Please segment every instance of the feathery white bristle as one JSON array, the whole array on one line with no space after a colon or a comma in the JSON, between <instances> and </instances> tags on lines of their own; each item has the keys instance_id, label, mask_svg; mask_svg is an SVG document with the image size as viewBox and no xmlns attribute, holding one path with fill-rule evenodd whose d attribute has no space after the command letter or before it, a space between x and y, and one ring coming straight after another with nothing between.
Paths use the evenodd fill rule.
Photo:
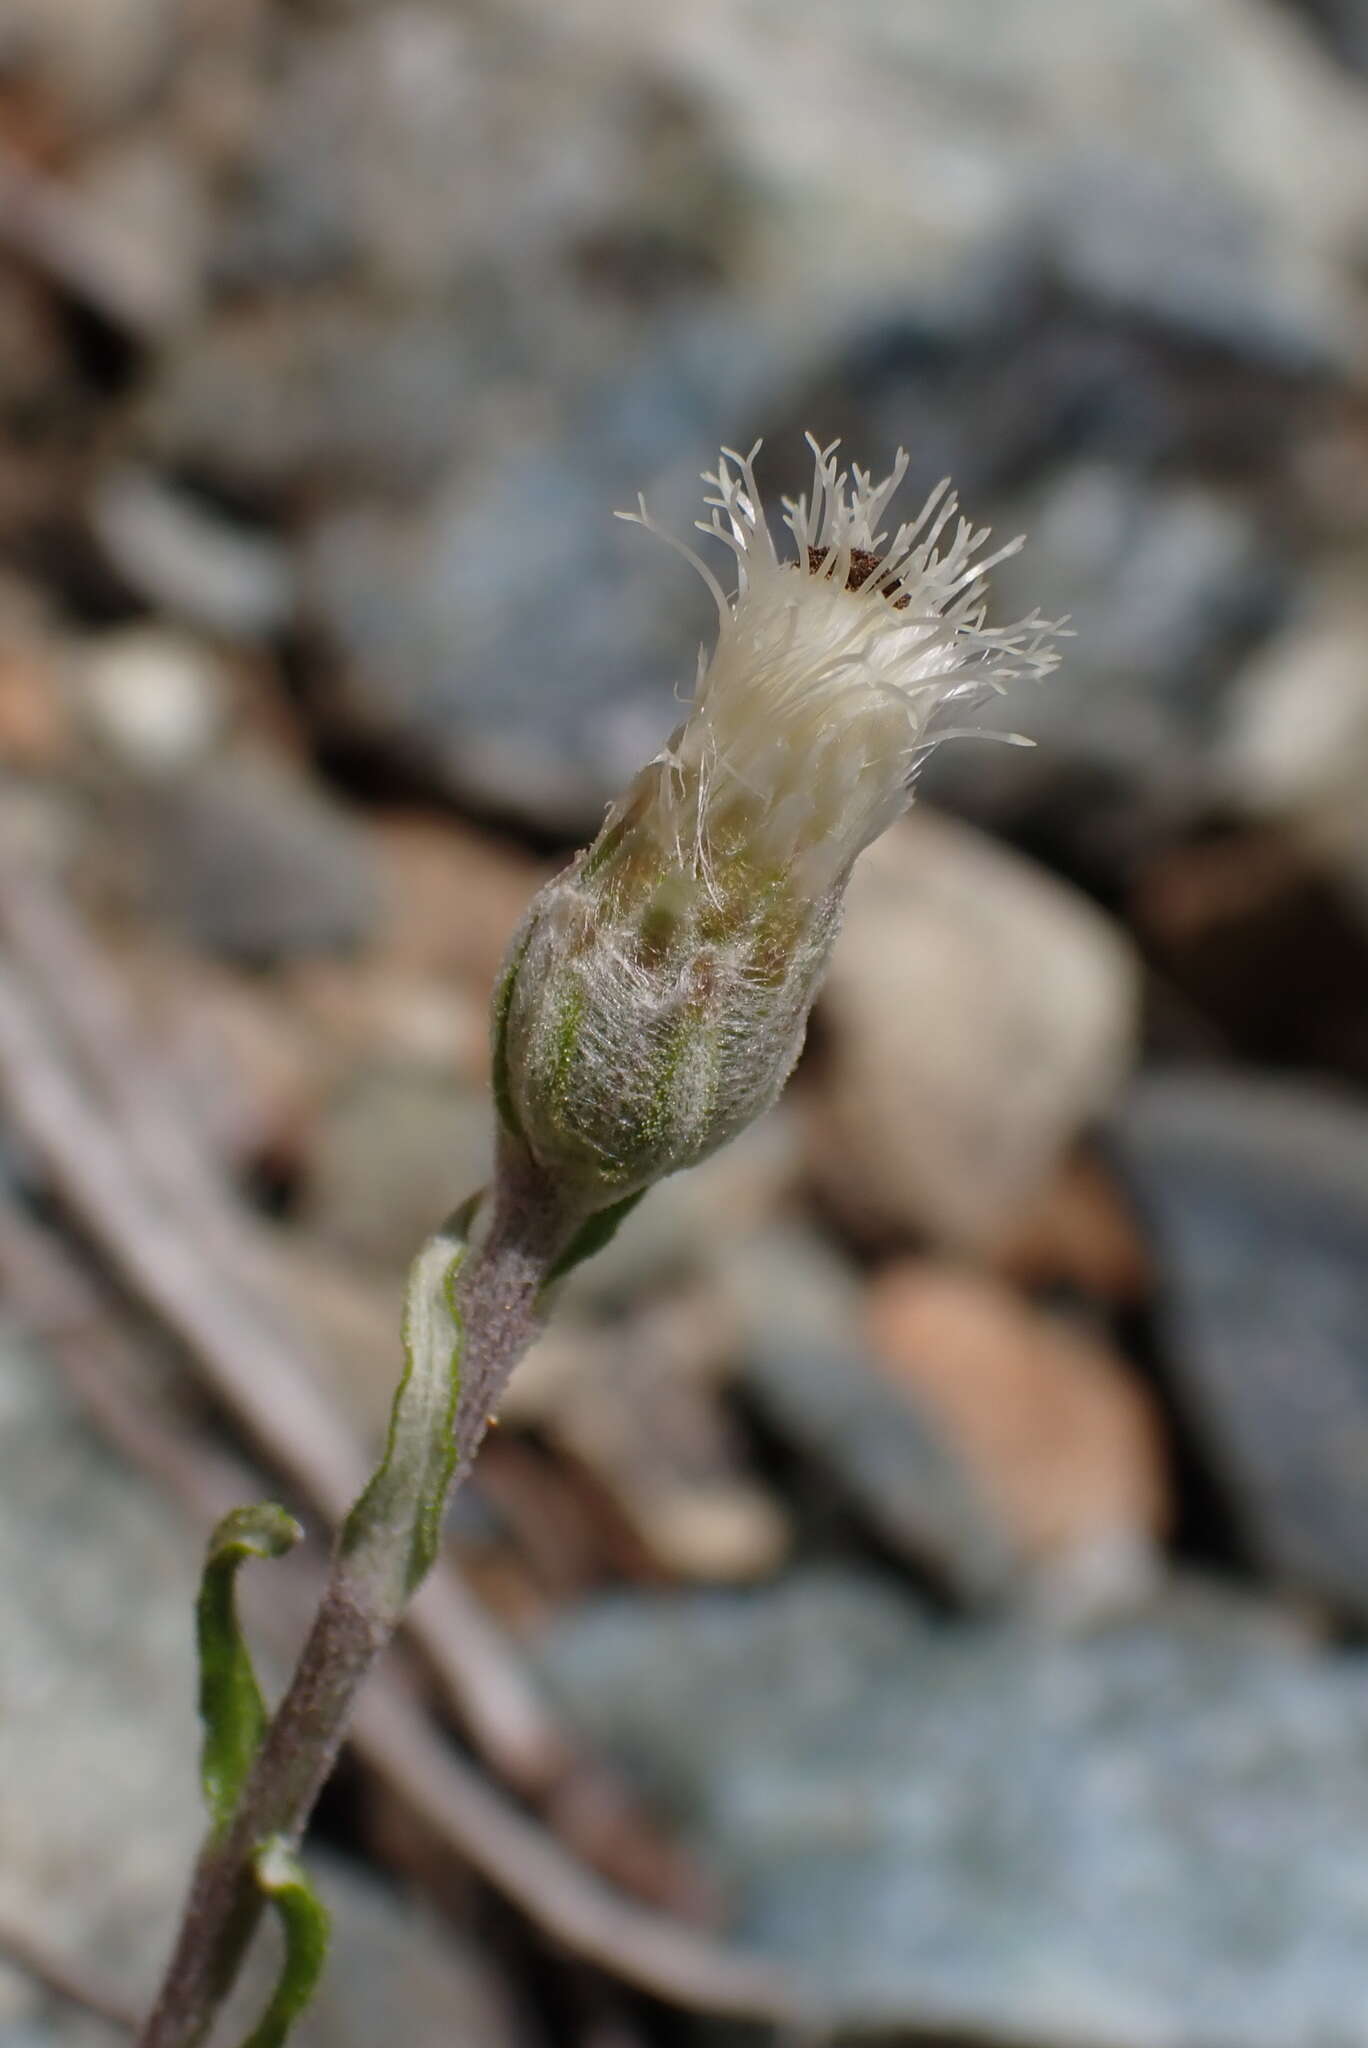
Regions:
<instances>
[{"instance_id":1,"label":"feathery white bristle","mask_svg":"<svg viewBox=\"0 0 1368 2048\"><path fill-rule=\"evenodd\" d=\"M985 554L991 531L964 518L948 478L933 486L915 517L888 534L886 515L911 463L901 448L887 476L838 464L839 442L822 445L809 434L814 469L810 489L781 508L797 557L779 554L754 469L759 442L746 454L723 448L715 471L705 473L707 515L696 526L725 547L735 564L736 588L731 598L696 551L655 524L643 503L628 517L665 540L696 568L717 605L720 632L711 659L701 669L692 714L676 739L677 804L689 814L671 821L674 842L707 849L710 819L750 812L757 841L774 860L810 866L817 881L844 868L907 805L916 772L938 740L975 733L972 724L937 725L939 715L952 704L961 714L1022 673L1045 675L1058 663L1054 642L1065 626L1033 614L1006 626L987 625L985 595L989 572L1020 550L1021 536ZM856 587L847 588L857 556L878 558Z\"/></svg>"}]
</instances>

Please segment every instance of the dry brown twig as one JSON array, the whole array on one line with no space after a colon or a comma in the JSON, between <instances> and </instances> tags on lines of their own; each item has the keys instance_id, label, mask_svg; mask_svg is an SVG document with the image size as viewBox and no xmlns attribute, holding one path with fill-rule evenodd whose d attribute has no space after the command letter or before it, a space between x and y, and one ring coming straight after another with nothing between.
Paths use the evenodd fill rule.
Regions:
<instances>
[{"instance_id":1,"label":"dry brown twig","mask_svg":"<svg viewBox=\"0 0 1368 2048\"><path fill-rule=\"evenodd\" d=\"M0 982L0 1086L14 1121L87 1231L114 1261L124 1281L185 1344L209 1388L303 1501L336 1527L370 1474L367 1453L323 1392L324 1377L282 1308L270 1238L232 1199L182 1110L153 1071L116 980L68 907L31 867L12 855L0 861L0 931L32 984L47 996L42 1011L13 978ZM569 1746L449 1558L439 1563L406 1619L406 1633L431 1666L452 1708L490 1764L522 1792L544 1795L564 1777L572 1762ZM56 1020L102 1092L102 1104L78 1083L52 1040Z\"/></svg>"},{"instance_id":2,"label":"dry brown twig","mask_svg":"<svg viewBox=\"0 0 1368 2048\"><path fill-rule=\"evenodd\" d=\"M459 1857L514 1903L543 1934L630 1985L684 2008L772 2022L791 2013L791 1991L780 1971L615 1892L470 1767L436 1731L409 1683L389 1664L369 1681L351 1730L353 1750L434 1844ZM52 1235L0 1198L0 1280L22 1319L38 1332L104 1436L206 1527L251 1490L251 1477L177 1426L147 1398L146 1375L122 1333L116 1310ZM283 1582L286 1594L253 1617L284 1661L314 1602L316 1575L298 1571Z\"/></svg>"}]
</instances>

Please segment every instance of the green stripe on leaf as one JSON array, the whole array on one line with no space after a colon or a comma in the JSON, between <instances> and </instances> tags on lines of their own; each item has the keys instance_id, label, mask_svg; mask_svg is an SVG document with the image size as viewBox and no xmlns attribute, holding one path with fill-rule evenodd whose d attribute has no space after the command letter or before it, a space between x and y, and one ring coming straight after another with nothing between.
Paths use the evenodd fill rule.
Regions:
<instances>
[{"instance_id":1,"label":"green stripe on leaf","mask_svg":"<svg viewBox=\"0 0 1368 2048\"><path fill-rule=\"evenodd\" d=\"M443 1509L456 1458L454 1427L460 1391L462 1332L456 1289L477 1197L472 1198L422 1248L409 1270L403 1322L404 1369L393 1403L384 1458L343 1524L341 1551L359 1573L377 1572L384 1576L372 1591L397 1614L431 1567L440 1544ZM398 1548L403 1560L397 1578L391 1562ZM395 1528L403 1528L407 1541L395 1546Z\"/></svg>"}]
</instances>

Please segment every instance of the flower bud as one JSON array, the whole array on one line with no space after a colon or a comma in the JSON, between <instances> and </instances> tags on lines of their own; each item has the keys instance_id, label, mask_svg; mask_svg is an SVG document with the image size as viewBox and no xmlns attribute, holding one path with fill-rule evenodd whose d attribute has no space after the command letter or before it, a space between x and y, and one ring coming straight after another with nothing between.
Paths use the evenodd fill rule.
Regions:
<instances>
[{"instance_id":1,"label":"flower bud","mask_svg":"<svg viewBox=\"0 0 1368 2048\"><path fill-rule=\"evenodd\" d=\"M719 636L710 663L701 657L692 713L609 813L597 840L537 897L513 943L494 1007L495 1087L504 1126L585 1213L616 1203L727 1142L775 1099L793 1065L838 924L846 881L857 854L907 807L917 767L945 731L931 726L945 706L977 699L1023 669L1042 675L1055 665L1054 626L1035 615L1007 629L985 626L985 573L1020 543L981 559L986 534L955 518L957 503L944 482L888 545L878 522L908 467L904 453L881 484L859 470L838 473L834 450L814 445L813 496L784 504L797 559L782 557L765 522L750 457L725 456L708 482L711 519L699 524L734 553L739 589L730 601L704 562L676 541L707 583L719 611ZM642 502L636 519L655 532Z\"/></svg>"}]
</instances>

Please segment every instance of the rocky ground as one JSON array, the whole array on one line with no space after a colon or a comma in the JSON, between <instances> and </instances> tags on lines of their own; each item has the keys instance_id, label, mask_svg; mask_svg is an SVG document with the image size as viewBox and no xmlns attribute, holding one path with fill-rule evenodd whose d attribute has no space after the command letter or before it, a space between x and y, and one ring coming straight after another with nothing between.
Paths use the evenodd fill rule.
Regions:
<instances>
[{"instance_id":1,"label":"rocky ground","mask_svg":"<svg viewBox=\"0 0 1368 2048\"><path fill-rule=\"evenodd\" d=\"M1049 2048L1368 2048L1368 16L1360 0L1113 0L1110 5L703 0L669 13L616 0L0 0L0 1950L0 2048L98 2048L154 1981L196 1829L189 1613L203 1533L224 1504L275 1492L310 1524L311 1553L256 1584L251 1612L279 1672L333 1518L387 1408L398 1283L417 1241L487 1170L489 987L520 907L670 726L708 611L682 564L609 516L639 491L681 533L717 444L763 437L775 491L799 484L807 426L876 464L905 442L923 488L950 470L973 513L1032 540L996 578L1000 608L1073 615L1065 667L1002 707L1036 752L964 744L935 756L916 811L865 859L801 1069L780 1108L722 1157L655 1192L568 1296L516 1382L384 1705L324 1803L317 1854L338 1922L329 1984L300 2048L699 2048L972 2042Z\"/></svg>"}]
</instances>

